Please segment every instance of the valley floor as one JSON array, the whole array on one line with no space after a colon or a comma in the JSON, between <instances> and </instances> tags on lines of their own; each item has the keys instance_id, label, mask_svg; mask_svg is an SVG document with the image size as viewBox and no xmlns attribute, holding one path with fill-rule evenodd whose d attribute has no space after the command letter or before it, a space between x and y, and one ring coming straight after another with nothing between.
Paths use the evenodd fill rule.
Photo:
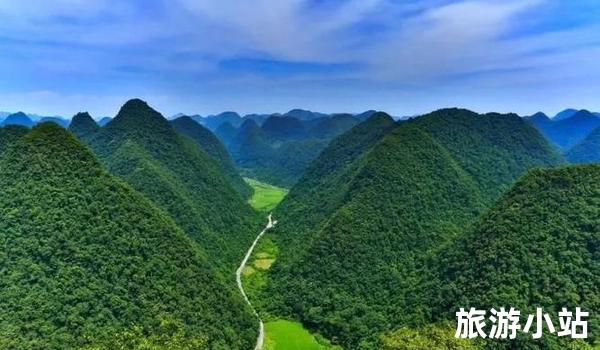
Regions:
<instances>
[{"instance_id":1,"label":"valley floor","mask_svg":"<svg viewBox=\"0 0 600 350\"><path fill-rule=\"evenodd\" d=\"M312 334L300 323L295 321L280 319L268 314L269 321L264 322L264 327L261 323L261 332L265 333L260 335L257 346L262 345L262 350L341 350L340 347L330 345L328 341L319 335ZM259 310L260 315L260 301L253 298L257 290L264 286L266 282L266 273L277 258L278 250L277 245L267 236L261 236L270 228L271 220L263 232L257 237L256 246L251 247L246 258L238 270L238 286L251 305ZM285 196L288 190L252 179L244 179L252 186L255 192L249 202L256 210L267 213L274 209Z\"/></svg>"},{"instance_id":2,"label":"valley floor","mask_svg":"<svg viewBox=\"0 0 600 350\"><path fill-rule=\"evenodd\" d=\"M281 200L287 195L288 191L287 189L275 186L254 179L246 178L244 180L254 189L254 193L252 197L249 201L249 204L258 211L267 213L274 209Z\"/></svg>"}]
</instances>

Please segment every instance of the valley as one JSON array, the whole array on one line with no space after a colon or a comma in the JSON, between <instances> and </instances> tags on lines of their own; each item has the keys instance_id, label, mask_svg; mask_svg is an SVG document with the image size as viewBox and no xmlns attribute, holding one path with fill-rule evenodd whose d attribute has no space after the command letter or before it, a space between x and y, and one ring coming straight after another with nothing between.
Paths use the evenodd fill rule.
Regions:
<instances>
[{"instance_id":1,"label":"valley","mask_svg":"<svg viewBox=\"0 0 600 350\"><path fill-rule=\"evenodd\" d=\"M115 117L100 127L88 113L77 113L67 130L52 121L33 126L9 125L0 128L1 206L4 244L13 247L0 259L20 261L5 275L17 288L4 290L5 326L23 335L29 321L51 332L33 338L0 336L0 345L21 350L41 337L43 344L60 349L111 349L111 339L125 349L142 350L145 343L160 349L176 344L185 348L279 350L402 350L411 348L488 349L491 342L453 339L453 310L472 303L490 308L507 301L526 311L534 304L553 311L562 305L598 310L598 286L588 282L600 274L596 248L600 229L600 172L595 162L598 152L597 131L591 130L572 151L560 152L528 119L512 114L480 114L464 109L444 109L399 122L384 112L374 112L330 140L287 189L249 176L213 131L184 115L170 121L141 99L127 101ZM591 318L589 342L549 337L539 344L521 336L498 348L591 349L597 338L598 319ZM280 140L304 137L302 123L251 117L267 124L266 130ZM45 300L35 309L20 310L20 296ZM318 114L318 130L326 135L325 120L341 117ZM75 295L61 294L62 286L76 284ZM37 278L22 280L23 274L33 274ZM575 122L587 113L574 113ZM189 286L183 279L199 282Z\"/></svg>"},{"instance_id":2,"label":"valley","mask_svg":"<svg viewBox=\"0 0 600 350\"><path fill-rule=\"evenodd\" d=\"M600 0L125 0L0 0L0 350L600 350Z\"/></svg>"},{"instance_id":3,"label":"valley","mask_svg":"<svg viewBox=\"0 0 600 350\"><path fill-rule=\"evenodd\" d=\"M328 341L319 336L315 336L305 329L301 323L282 319L278 319L259 310L255 314L260 320L259 333L255 350L341 350L341 348L332 346ZM237 286L249 305L263 304L256 298L256 291L265 285L266 273L277 258L278 248L268 235L264 237L268 230L276 224L269 213L267 226L256 238L236 272ZM258 211L268 213L287 195L287 190L251 179L245 179L253 187L254 193L249 203ZM263 322L262 317L267 317L268 321ZM257 306L252 307L256 310Z\"/></svg>"}]
</instances>

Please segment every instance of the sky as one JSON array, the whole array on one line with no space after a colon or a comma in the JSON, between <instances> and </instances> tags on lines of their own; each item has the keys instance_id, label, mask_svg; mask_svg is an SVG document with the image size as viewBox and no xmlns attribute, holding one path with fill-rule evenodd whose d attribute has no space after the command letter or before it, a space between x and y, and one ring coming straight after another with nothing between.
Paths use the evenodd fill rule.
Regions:
<instances>
[{"instance_id":1,"label":"sky","mask_svg":"<svg viewBox=\"0 0 600 350\"><path fill-rule=\"evenodd\" d=\"M114 116L125 101L134 97L143 99L167 116L178 113L207 115L233 109L241 114L283 112L297 107L325 112L360 112L370 109L382 110L396 116L411 116L446 107L464 107L480 112L515 112L525 116L540 110L553 114L567 107L600 110L600 1L589 0L272 0L0 0L0 110L70 116L79 111L89 111L95 117Z\"/></svg>"}]
</instances>

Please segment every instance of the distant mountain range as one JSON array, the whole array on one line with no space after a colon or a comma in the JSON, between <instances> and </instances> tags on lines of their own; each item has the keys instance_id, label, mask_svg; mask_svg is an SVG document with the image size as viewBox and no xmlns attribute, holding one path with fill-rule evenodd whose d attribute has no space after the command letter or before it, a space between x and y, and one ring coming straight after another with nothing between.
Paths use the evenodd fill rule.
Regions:
<instances>
[{"instance_id":1,"label":"distant mountain range","mask_svg":"<svg viewBox=\"0 0 600 350\"><path fill-rule=\"evenodd\" d=\"M557 114L553 119L549 118L546 114L539 112L531 116L525 118L525 120L535 127L552 143L559 149L564 152L568 150L580 142L596 128L600 126L600 118L597 113L593 113L586 110L581 110L577 111L569 109Z\"/></svg>"},{"instance_id":2,"label":"distant mountain range","mask_svg":"<svg viewBox=\"0 0 600 350\"><path fill-rule=\"evenodd\" d=\"M71 122L71 118L67 118L60 116L44 116L35 114L20 112L15 113L5 112L0 112L0 125L20 125L30 127L34 125L47 122L51 122L55 123L64 128L67 128ZM107 117L102 117L96 122L101 126L105 125L113 118ZM12 118L6 123L6 120L10 117Z\"/></svg>"},{"instance_id":3,"label":"distant mountain range","mask_svg":"<svg viewBox=\"0 0 600 350\"><path fill-rule=\"evenodd\" d=\"M326 147L330 140L344 132L360 122L358 118L350 114L338 114L334 115L314 114L315 118L309 117L307 111L297 111L291 114L302 115L302 120L291 116L287 113L282 115L276 114L270 115L260 124L256 116L239 119L244 122L237 128L229 122L221 123L214 132L226 146L243 175L283 187L290 187L299 179L307 165Z\"/></svg>"},{"instance_id":4,"label":"distant mountain range","mask_svg":"<svg viewBox=\"0 0 600 350\"><path fill-rule=\"evenodd\" d=\"M285 113L256 114L256 113L241 116L236 112L229 111L214 115L202 116L197 114L189 115L182 113L178 113L170 117L170 119L176 119L184 116L188 116L202 125L215 132L223 123L228 123L235 128L239 128L245 120L252 120L260 126L270 117L291 117L303 121L310 121L342 114L348 114L353 115L358 119L362 121L367 119L373 114L377 112L373 110L369 110L358 114L342 113L333 113L329 114L301 109L293 109Z\"/></svg>"},{"instance_id":5,"label":"distant mountain range","mask_svg":"<svg viewBox=\"0 0 600 350\"><path fill-rule=\"evenodd\" d=\"M5 117L5 118L2 123L2 126L11 125L18 125L27 127L31 127L35 124L31 118L24 113L22 112L16 112L18 113L11 114Z\"/></svg>"}]
</instances>

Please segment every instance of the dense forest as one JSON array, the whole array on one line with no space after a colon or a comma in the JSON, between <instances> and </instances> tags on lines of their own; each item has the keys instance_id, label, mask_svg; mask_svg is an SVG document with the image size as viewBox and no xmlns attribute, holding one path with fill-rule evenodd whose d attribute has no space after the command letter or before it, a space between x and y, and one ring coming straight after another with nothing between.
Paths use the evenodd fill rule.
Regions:
<instances>
[{"instance_id":1,"label":"dense forest","mask_svg":"<svg viewBox=\"0 0 600 350\"><path fill-rule=\"evenodd\" d=\"M245 176L255 178L276 185L289 188L298 180L310 162L316 158L332 139L359 123L359 119L349 114L327 115L298 110L284 115L271 115L259 125L253 118L244 118L239 128L235 128L231 123L225 122L214 131L227 147L240 171Z\"/></svg>"},{"instance_id":2,"label":"dense forest","mask_svg":"<svg viewBox=\"0 0 600 350\"><path fill-rule=\"evenodd\" d=\"M15 349L253 349L256 339L257 319L233 285L233 270L264 224L262 215L249 205L273 207L287 191L266 184L271 182L292 188L273 212L278 224L266 234L252 260L255 275L245 279L251 299L270 328L278 324L295 329L309 339L323 339L323 346L362 350L447 349L587 349L600 339L600 290L596 281L600 281L600 166L592 165L567 166L567 162L597 163L600 129L588 130L598 117L586 111L567 110L553 120L540 113L523 119L514 114L479 114L463 109L445 109L398 122L384 112L328 115L296 109L285 114L240 116L230 111L208 118L182 116L169 121L143 101L135 99L124 104L117 115L101 126L85 111L74 116L67 132L55 122L32 126L10 125L0 128L0 241L6 249L1 253L0 348ZM530 314L538 306L555 315L563 307L590 310L589 337L585 342L548 335L538 342L523 334L511 342L455 339L455 312L459 307L486 309L508 305Z\"/></svg>"},{"instance_id":3,"label":"dense forest","mask_svg":"<svg viewBox=\"0 0 600 350\"><path fill-rule=\"evenodd\" d=\"M570 162L577 163L596 163L600 162L600 127L595 129L582 141L569 150L566 154L566 156Z\"/></svg>"},{"instance_id":4,"label":"dense forest","mask_svg":"<svg viewBox=\"0 0 600 350\"><path fill-rule=\"evenodd\" d=\"M195 121L191 117L183 116L169 122L176 131L191 138L198 143L199 146L217 161L224 170L235 189L247 199L252 193L252 189L243 179L239 174L234 163L225 147L222 143L212 132Z\"/></svg>"},{"instance_id":5,"label":"dense forest","mask_svg":"<svg viewBox=\"0 0 600 350\"><path fill-rule=\"evenodd\" d=\"M166 213L122 181L106 172L92 153L69 133L55 124L41 124L25 134L22 128L0 128L0 189L0 245L5 248L0 252L0 349L96 349L133 348L132 344L144 344L143 349L159 348L184 349L198 348L215 349L250 349L256 337L256 321L235 290L216 272L200 247L183 232Z\"/></svg>"},{"instance_id":6,"label":"dense forest","mask_svg":"<svg viewBox=\"0 0 600 350\"><path fill-rule=\"evenodd\" d=\"M246 202L247 189L243 188L244 193L239 193L224 168L207 151L200 147L198 141L177 133L171 124L159 113L140 100L131 100L125 103L115 118L96 132L82 138L91 148L109 172L120 177L137 190L155 202L161 209L165 210L186 233L199 242L217 268L232 278L234 269L262 223L262 218L254 212Z\"/></svg>"},{"instance_id":7,"label":"dense forest","mask_svg":"<svg viewBox=\"0 0 600 350\"><path fill-rule=\"evenodd\" d=\"M592 343L600 338L600 258L600 165L574 166L552 170L533 170L523 177L497 201L495 205L479 219L472 229L451 245L439 260L441 282L436 290L440 292L440 305L436 314L454 318L453 311L461 307L476 307L482 309L509 305L526 313L535 313L535 307L541 307L555 317L562 307L574 310L577 306L590 311L588 322L589 342ZM503 344L510 348L524 348L536 346L556 349L567 348L566 342L571 340L549 335L534 343L529 336L525 335L512 343ZM558 327L558 320L556 316L553 321Z\"/></svg>"},{"instance_id":8,"label":"dense forest","mask_svg":"<svg viewBox=\"0 0 600 350\"><path fill-rule=\"evenodd\" d=\"M430 292L441 285L432 286L436 272L429 259L466 231L473 223L516 178L532 167L561 165L565 161L539 133L516 115L478 114L466 110L446 109L407 121L395 123L387 116L379 113L333 141L313 163L277 209L276 216L281 223L271 235L279 245L280 257L273 266L262 298L270 298L269 312L294 317L347 348L376 348L379 343L378 334L400 326L416 327L431 323L435 304Z\"/></svg>"}]
</instances>

